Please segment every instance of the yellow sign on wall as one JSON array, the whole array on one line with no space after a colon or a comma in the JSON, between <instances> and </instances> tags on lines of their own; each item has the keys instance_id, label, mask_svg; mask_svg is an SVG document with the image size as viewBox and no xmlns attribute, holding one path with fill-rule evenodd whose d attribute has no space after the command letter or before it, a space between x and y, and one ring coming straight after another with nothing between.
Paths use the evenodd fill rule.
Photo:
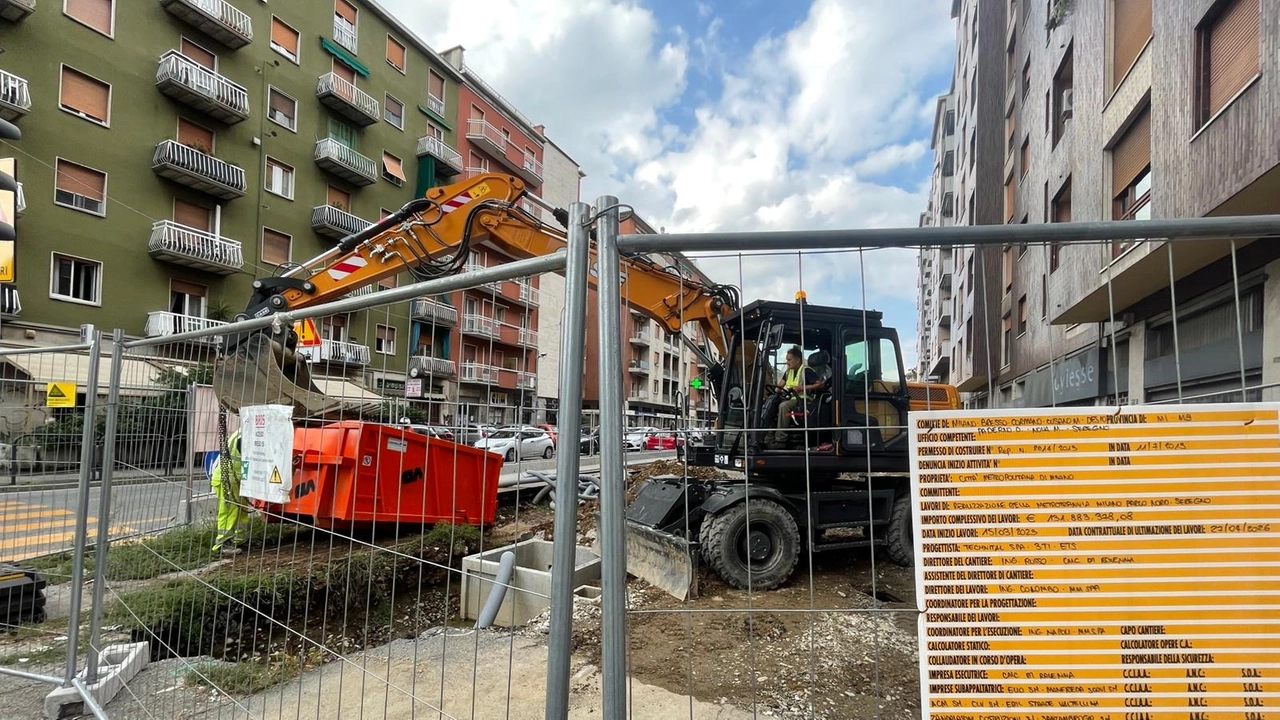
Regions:
<instances>
[{"instance_id":1,"label":"yellow sign on wall","mask_svg":"<svg viewBox=\"0 0 1280 720\"><path fill-rule=\"evenodd\" d=\"M318 332L313 319L308 318L297 322L293 327L298 338L298 346L302 347L315 346L320 345L322 340Z\"/></svg>"},{"instance_id":2,"label":"yellow sign on wall","mask_svg":"<svg viewBox=\"0 0 1280 720\"><path fill-rule=\"evenodd\" d=\"M50 382L47 384L46 399L46 407L76 407L76 383L72 382Z\"/></svg>"},{"instance_id":3,"label":"yellow sign on wall","mask_svg":"<svg viewBox=\"0 0 1280 720\"><path fill-rule=\"evenodd\" d=\"M920 412L911 414L913 520L924 720L1084 718L1270 718L1280 706L1280 405L1273 403L1135 406L1093 413L1083 408Z\"/></svg>"}]
</instances>

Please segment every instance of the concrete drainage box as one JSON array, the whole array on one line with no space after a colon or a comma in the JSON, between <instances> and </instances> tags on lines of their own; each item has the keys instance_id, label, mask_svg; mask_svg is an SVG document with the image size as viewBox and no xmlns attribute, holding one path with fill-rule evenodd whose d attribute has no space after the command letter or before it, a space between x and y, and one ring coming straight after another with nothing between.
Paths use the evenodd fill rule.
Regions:
<instances>
[{"instance_id":1,"label":"concrete drainage box","mask_svg":"<svg viewBox=\"0 0 1280 720\"><path fill-rule=\"evenodd\" d=\"M473 620L477 618L495 584L501 556L508 550L515 552L515 565L512 579L494 622L497 626L507 627L525 624L550 606L553 542L541 539L531 539L465 557L462 564L461 608L464 619ZM601 578L601 560L588 547L576 546L572 587L578 587Z\"/></svg>"}]
</instances>

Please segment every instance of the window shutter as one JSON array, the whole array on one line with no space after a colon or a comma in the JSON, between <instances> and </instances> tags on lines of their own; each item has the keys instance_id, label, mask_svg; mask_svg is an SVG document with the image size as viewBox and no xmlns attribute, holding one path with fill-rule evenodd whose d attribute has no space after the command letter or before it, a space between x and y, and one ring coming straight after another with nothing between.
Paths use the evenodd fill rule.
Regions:
<instances>
[{"instance_id":1,"label":"window shutter","mask_svg":"<svg viewBox=\"0 0 1280 720\"><path fill-rule=\"evenodd\" d=\"M383 159L384 166L387 172L402 181L406 181L402 168L400 159L388 153L384 152Z\"/></svg>"},{"instance_id":2,"label":"window shutter","mask_svg":"<svg viewBox=\"0 0 1280 720\"><path fill-rule=\"evenodd\" d=\"M290 256L290 239L287 235L268 229L264 228L262 243L262 261L277 265L289 262Z\"/></svg>"},{"instance_id":3,"label":"window shutter","mask_svg":"<svg viewBox=\"0 0 1280 720\"><path fill-rule=\"evenodd\" d=\"M207 287L175 279L171 279L171 292L180 293L190 296L204 298L207 294Z\"/></svg>"},{"instance_id":4,"label":"window shutter","mask_svg":"<svg viewBox=\"0 0 1280 720\"><path fill-rule=\"evenodd\" d=\"M349 211L351 206L350 201L350 194L337 188L332 186L328 186L327 191L327 204L334 206L340 204Z\"/></svg>"},{"instance_id":5,"label":"window shutter","mask_svg":"<svg viewBox=\"0 0 1280 720\"><path fill-rule=\"evenodd\" d=\"M356 24L357 13L356 8L344 0L336 0L335 5L335 14L341 17L353 26Z\"/></svg>"},{"instance_id":6,"label":"window shutter","mask_svg":"<svg viewBox=\"0 0 1280 720\"><path fill-rule=\"evenodd\" d=\"M68 15L105 34L111 34L112 30L113 0L66 0L65 10Z\"/></svg>"},{"instance_id":7,"label":"window shutter","mask_svg":"<svg viewBox=\"0 0 1280 720\"><path fill-rule=\"evenodd\" d=\"M298 38L297 33L282 22L278 18L273 18L271 37L272 42L284 48L296 56Z\"/></svg>"},{"instance_id":8,"label":"window shutter","mask_svg":"<svg viewBox=\"0 0 1280 720\"><path fill-rule=\"evenodd\" d=\"M1152 34L1152 0L1114 0L1113 49L1113 71L1111 88L1115 88L1134 63L1143 47Z\"/></svg>"},{"instance_id":9,"label":"window shutter","mask_svg":"<svg viewBox=\"0 0 1280 720\"><path fill-rule=\"evenodd\" d=\"M429 94L439 99L444 100L444 79L433 71L429 75Z\"/></svg>"},{"instance_id":10,"label":"window shutter","mask_svg":"<svg viewBox=\"0 0 1280 720\"><path fill-rule=\"evenodd\" d=\"M97 171L65 161L59 161L57 166L56 181L56 188L68 192L86 197L101 202L105 199L105 175Z\"/></svg>"},{"instance_id":11,"label":"window shutter","mask_svg":"<svg viewBox=\"0 0 1280 720\"><path fill-rule=\"evenodd\" d=\"M355 85L356 75L355 71L341 62L334 60L332 64L332 72L337 76L343 79L353 86Z\"/></svg>"},{"instance_id":12,"label":"window shutter","mask_svg":"<svg viewBox=\"0 0 1280 720\"><path fill-rule=\"evenodd\" d=\"M270 95L269 104L271 109L287 117L293 119L295 112L295 102L278 91L273 90Z\"/></svg>"},{"instance_id":13,"label":"window shutter","mask_svg":"<svg viewBox=\"0 0 1280 720\"><path fill-rule=\"evenodd\" d=\"M1259 72L1259 0L1235 0L1227 5L1210 30L1208 40L1207 57L1209 115L1216 113Z\"/></svg>"},{"instance_id":14,"label":"window shutter","mask_svg":"<svg viewBox=\"0 0 1280 720\"><path fill-rule=\"evenodd\" d=\"M211 228L210 210L202 206L180 200L175 200L174 209L174 221L182 225L207 232Z\"/></svg>"},{"instance_id":15,"label":"window shutter","mask_svg":"<svg viewBox=\"0 0 1280 720\"><path fill-rule=\"evenodd\" d=\"M405 47L389 35L387 37L387 58L397 69L404 70L406 64L405 51Z\"/></svg>"},{"instance_id":16,"label":"window shutter","mask_svg":"<svg viewBox=\"0 0 1280 720\"><path fill-rule=\"evenodd\" d=\"M216 71L216 55L192 43L183 37L180 47L180 51L182 55L199 65L211 71Z\"/></svg>"},{"instance_id":17,"label":"window shutter","mask_svg":"<svg viewBox=\"0 0 1280 720\"><path fill-rule=\"evenodd\" d=\"M179 143L186 145L202 145L205 152L212 153L214 138L214 131L201 127L185 119L179 118L177 138Z\"/></svg>"},{"instance_id":18,"label":"window shutter","mask_svg":"<svg viewBox=\"0 0 1280 720\"><path fill-rule=\"evenodd\" d=\"M64 106L83 113L103 122L107 121L109 108L109 86L101 82L68 67L63 67L60 103Z\"/></svg>"},{"instance_id":19,"label":"window shutter","mask_svg":"<svg viewBox=\"0 0 1280 720\"><path fill-rule=\"evenodd\" d=\"M1112 196L1114 197L1131 184L1150 163L1150 110L1148 105L1134 121L1130 127L1112 149L1112 167L1113 183Z\"/></svg>"}]
</instances>

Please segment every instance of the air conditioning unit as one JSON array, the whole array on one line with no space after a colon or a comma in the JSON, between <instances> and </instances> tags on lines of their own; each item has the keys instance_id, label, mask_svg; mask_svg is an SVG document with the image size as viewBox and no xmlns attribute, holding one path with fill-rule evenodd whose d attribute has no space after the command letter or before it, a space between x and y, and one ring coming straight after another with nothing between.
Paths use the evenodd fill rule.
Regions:
<instances>
[{"instance_id":1,"label":"air conditioning unit","mask_svg":"<svg viewBox=\"0 0 1280 720\"><path fill-rule=\"evenodd\" d=\"M1061 106L1061 116L1063 121L1070 120L1073 116L1073 89L1068 88L1062 91Z\"/></svg>"}]
</instances>

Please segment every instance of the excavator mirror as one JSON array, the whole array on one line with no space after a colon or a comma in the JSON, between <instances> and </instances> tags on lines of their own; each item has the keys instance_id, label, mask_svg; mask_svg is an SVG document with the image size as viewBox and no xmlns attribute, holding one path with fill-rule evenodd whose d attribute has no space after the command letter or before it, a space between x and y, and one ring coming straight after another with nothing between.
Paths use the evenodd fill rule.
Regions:
<instances>
[{"instance_id":1,"label":"excavator mirror","mask_svg":"<svg viewBox=\"0 0 1280 720\"><path fill-rule=\"evenodd\" d=\"M770 326L766 336L766 353L776 350L782 346L782 337L785 329L785 325L777 324Z\"/></svg>"}]
</instances>

